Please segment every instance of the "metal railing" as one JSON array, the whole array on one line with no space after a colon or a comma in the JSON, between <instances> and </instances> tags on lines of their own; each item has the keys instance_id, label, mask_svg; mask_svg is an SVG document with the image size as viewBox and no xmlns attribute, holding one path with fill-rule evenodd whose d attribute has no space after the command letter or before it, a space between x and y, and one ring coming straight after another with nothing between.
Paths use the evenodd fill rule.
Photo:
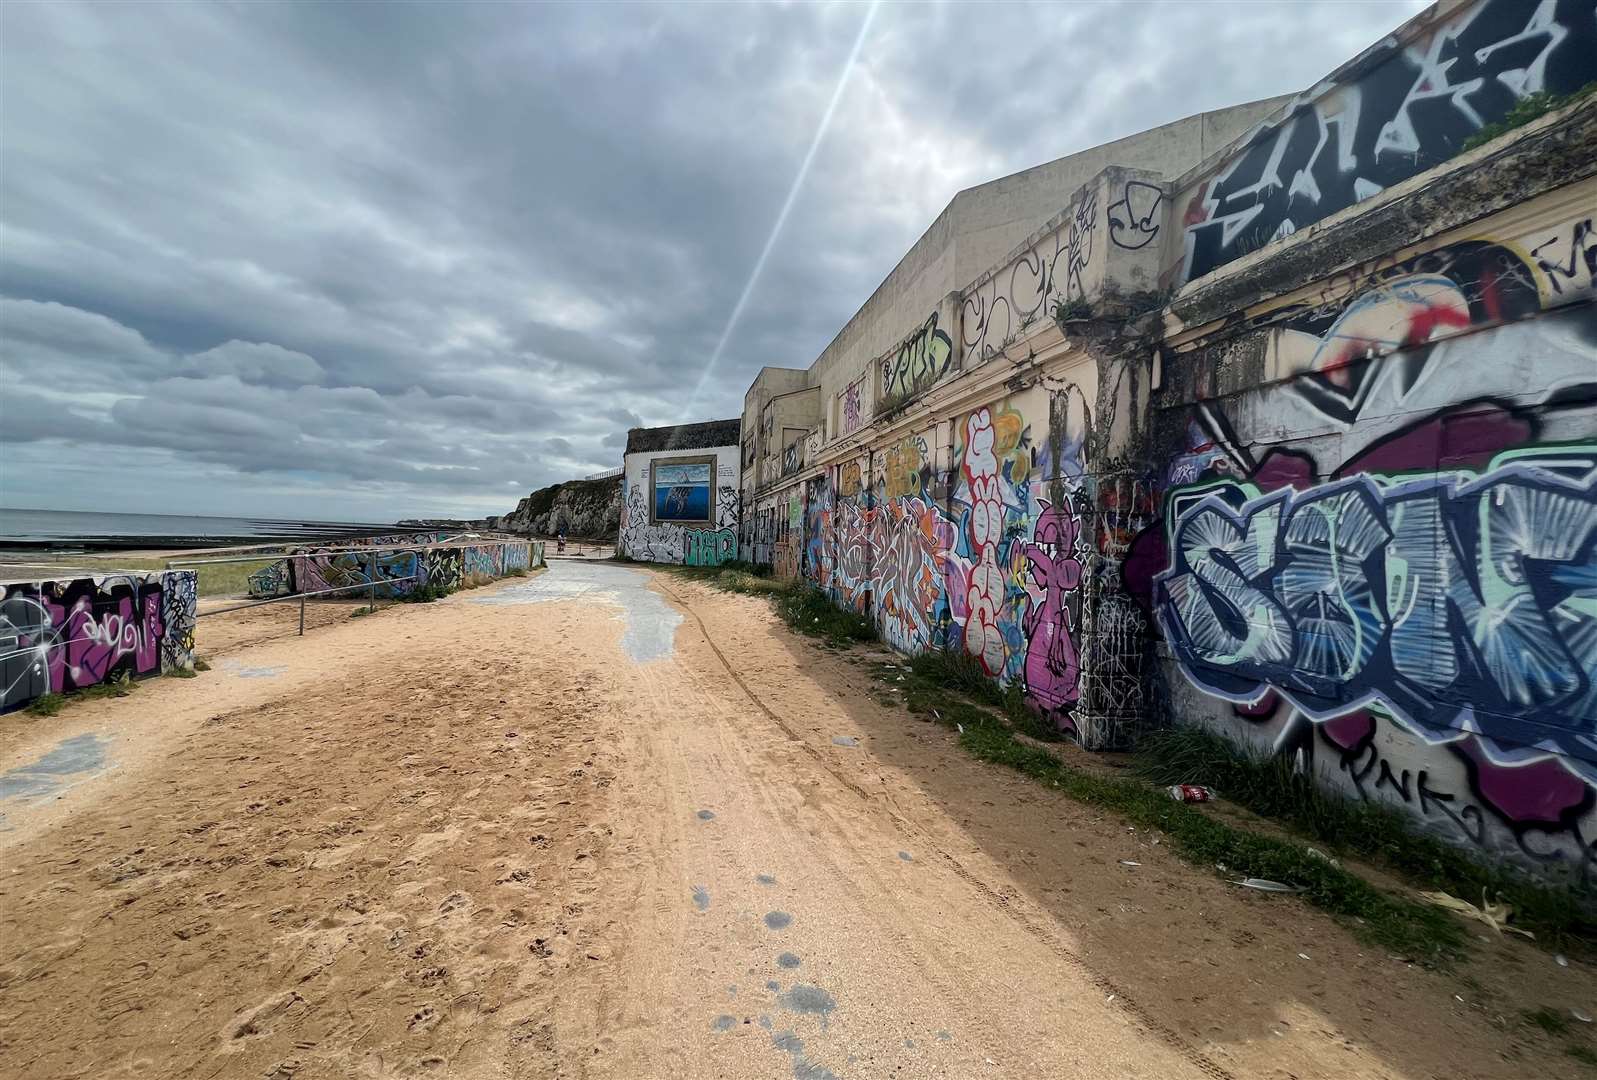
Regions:
<instances>
[{"instance_id":1,"label":"metal railing","mask_svg":"<svg viewBox=\"0 0 1597 1080\"><path fill-rule=\"evenodd\" d=\"M583 558L601 553L616 546L613 542L566 540L564 550L559 549L558 538L541 538L537 541L545 544L545 559L565 557L570 558L579 557Z\"/></svg>"},{"instance_id":2,"label":"metal railing","mask_svg":"<svg viewBox=\"0 0 1597 1080\"><path fill-rule=\"evenodd\" d=\"M323 590L301 591L196 613L196 619L295 600L299 601L298 635L303 636L305 628L305 600L310 597L320 597L361 590L369 590L368 607L375 612L377 599L376 590L379 583L386 585L407 581L426 582L426 572L420 568L423 548L419 547L329 549L315 552L277 555L264 559L259 556L167 561L166 569L183 569L191 566L317 558L325 555L361 552L369 555L366 569L367 581ZM379 582L376 571L378 554L413 554L416 558L418 571L405 576L384 578Z\"/></svg>"}]
</instances>

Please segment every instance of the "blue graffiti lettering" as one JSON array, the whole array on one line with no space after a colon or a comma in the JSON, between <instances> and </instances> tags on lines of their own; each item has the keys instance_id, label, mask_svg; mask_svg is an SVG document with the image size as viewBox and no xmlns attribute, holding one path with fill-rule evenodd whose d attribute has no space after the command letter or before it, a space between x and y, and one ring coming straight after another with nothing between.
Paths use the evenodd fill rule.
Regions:
<instances>
[{"instance_id":1,"label":"blue graffiti lettering","mask_svg":"<svg viewBox=\"0 0 1597 1080\"><path fill-rule=\"evenodd\" d=\"M1383 707L1417 734L1439 741L1470 731L1597 760L1597 447L1568 447L1505 455L1485 474L1450 473L1409 480L1363 474L1300 492L1287 489L1261 495L1229 482L1187 498L1172 527L1170 567L1157 579L1156 604L1167 638L1187 677L1201 689L1235 702L1256 702L1274 688L1312 719L1327 719L1361 706Z\"/></svg>"}]
</instances>

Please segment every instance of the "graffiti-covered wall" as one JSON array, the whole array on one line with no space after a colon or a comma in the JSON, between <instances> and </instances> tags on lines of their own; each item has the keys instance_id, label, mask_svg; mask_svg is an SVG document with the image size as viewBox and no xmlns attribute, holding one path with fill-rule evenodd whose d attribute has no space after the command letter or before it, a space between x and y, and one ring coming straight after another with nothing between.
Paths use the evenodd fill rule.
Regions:
<instances>
[{"instance_id":1,"label":"graffiti-covered wall","mask_svg":"<svg viewBox=\"0 0 1597 1080\"><path fill-rule=\"evenodd\" d=\"M1176 195L1183 226L1180 271L1183 280L1197 278L1461 154L1467 141L1485 126L1503 119L1520 100L1537 93L1568 94L1597 79L1597 13L1591 0L1479 0L1426 14L1405 40L1369 50L1353 66L1293 101L1283 119L1267 124Z\"/></svg>"},{"instance_id":2,"label":"graffiti-covered wall","mask_svg":"<svg viewBox=\"0 0 1597 1080\"><path fill-rule=\"evenodd\" d=\"M372 549L368 551L297 555L289 557L289 593L314 593L363 585L371 585L377 598L396 598L407 594L423 584L420 548L406 551Z\"/></svg>"},{"instance_id":3,"label":"graffiti-covered wall","mask_svg":"<svg viewBox=\"0 0 1597 1080\"><path fill-rule=\"evenodd\" d=\"M45 693L67 693L123 677L142 678L177 669L192 669L196 610L196 572L180 571L110 574L66 580L4 584L0 608L0 712L20 708Z\"/></svg>"},{"instance_id":4,"label":"graffiti-covered wall","mask_svg":"<svg viewBox=\"0 0 1597 1080\"><path fill-rule=\"evenodd\" d=\"M1090 746L1123 745L1143 717L1138 670L1146 622L1118 585L1120 558L1135 530L1123 527L1124 491L1143 491L1144 521L1152 514L1147 485L1128 483L1119 471L1095 472L1085 460L1087 424L1097 379L1094 362L1077 354L1046 377L1019 391L994 385L989 399L948 409L940 416L889 431L801 484L757 501L754 512L777 520L774 546L778 576L800 577L826 592L836 605L868 615L888 645L908 653L945 648L965 652L994 680L1019 689L1031 707ZM1084 678L1084 657L1096 661Z\"/></svg>"},{"instance_id":5,"label":"graffiti-covered wall","mask_svg":"<svg viewBox=\"0 0 1597 1080\"><path fill-rule=\"evenodd\" d=\"M1161 411L1162 517L1136 544L1131 576L1158 623L1174 719L1203 724L1268 753L1286 754L1350 795L1399 805L1439 835L1555 876L1587 878L1597 832L1597 354L1596 249L1589 216L1564 217L1565 207L1597 202L1597 185L1587 182L1584 197L1561 192L1409 254L1398 253L1298 291L1170 362L1173 402Z\"/></svg>"},{"instance_id":6,"label":"graffiti-covered wall","mask_svg":"<svg viewBox=\"0 0 1597 1080\"><path fill-rule=\"evenodd\" d=\"M740 507L739 482L739 446L735 444L626 455L623 475L625 495L617 551L623 557L642 561L713 567L738 558Z\"/></svg>"},{"instance_id":7,"label":"graffiti-covered wall","mask_svg":"<svg viewBox=\"0 0 1597 1080\"><path fill-rule=\"evenodd\" d=\"M1300 763L1351 796L1392 801L1444 836L1548 873L1587 876L1597 803L1597 324L1594 312L1597 98L1560 102L1468 156L1462 145L1533 93L1565 94L1597 78L1597 5L1591 0L1452 0L1432 7L1204 163L1176 176L1107 165L1008 256L929 309L894 308L898 345L867 360L848 327L816 364L828 410L789 469L757 474L749 488L753 556L869 618L894 649L956 649L1088 747L1125 747L1147 728L1190 722ZM764 369L746 400L789 380L787 369Z\"/></svg>"},{"instance_id":8,"label":"graffiti-covered wall","mask_svg":"<svg viewBox=\"0 0 1597 1080\"><path fill-rule=\"evenodd\" d=\"M418 571L426 585L436 589L453 590L485 583L489 580L544 565L542 541L483 541L474 543L437 545L427 547L419 552Z\"/></svg>"},{"instance_id":9,"label":"graffiti-covered wall","mask_svg":"<svg viewBox=\"0 0 1597 1080\"><path fill-rule=\"evenodd\" d=\"M248 594L254 598L267 598L370 581L366 549L393 548L431 544L446 535L438 532L419 532L346 539L332 545L292 548L292 553L318 556L311 560L278 558L250 574L247 581ZM413 575L416 568L402 559L396 562L390 558L388 564L375 569L381 597L401 596L415 586L395 579ZM291 563L303 567L297 580ZM336 552L341 558L331 558Z\"/></svg>"},{"instance_id":10,"label":"graffiti-covered wall","mask_svg":"<svg viewBox=\"0 0 1597 1080\"><path fill-rule=\"evenodd\" d=\"M452 589L475 580L483 580L543 565L542 542L486 540L438 547L440 533L376 537L362 542L359 549L327 551L304 547L253 572L247 581L251 597L264 598L349 588L348 596L355 596L358 586L375 586L375 596L386 599L403 597L424 584ZM432 567L452 567L449 573L434 573Z\"/></svg>"}]
</instances>

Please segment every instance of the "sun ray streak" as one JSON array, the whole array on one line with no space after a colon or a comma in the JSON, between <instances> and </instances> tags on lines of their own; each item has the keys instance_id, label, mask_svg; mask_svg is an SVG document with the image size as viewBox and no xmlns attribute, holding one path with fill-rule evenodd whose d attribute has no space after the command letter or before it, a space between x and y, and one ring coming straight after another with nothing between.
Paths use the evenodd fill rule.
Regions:
<instances>
[{"instance_id":1,"label":"sun ray streak","mask_svg":"<svg viewBox=\"0 0 1597 1080\"><path fill-rule=\"evenodd\" d=\"M727 323L688 400L684 414L692 417L700 397L745 309L801 191L819 148L827 134L880 4L880 0L874 0L869 6L831 97L762 250L730 315Z\"/></svg>"}]
</instances>

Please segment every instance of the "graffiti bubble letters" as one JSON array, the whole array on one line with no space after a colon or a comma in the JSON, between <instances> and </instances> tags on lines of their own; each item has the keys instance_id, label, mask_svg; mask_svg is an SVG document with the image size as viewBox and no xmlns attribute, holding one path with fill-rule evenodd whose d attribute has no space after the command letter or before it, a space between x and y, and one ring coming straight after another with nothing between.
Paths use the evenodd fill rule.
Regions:
<instances>
[{"instance_id":1,"label":"graffiti bubble letters","mask_svg":"<svg viewBox=\"0 0 1597 1080\"><path fill-rule=\"evenodd\" d=\"M984 407L969 415L965 424L966 450L962 464L971 497L968 527L972 564L966 592L967 621L964 641L967 652L978 658L989 675L998 676L1004 672L1006 652L1003 634L998 624L1004 597L1004 577L997 564L997 547L1003 536L1005 511L994 448L995 434L991 412Z\"/></svg>"},{"instance_id":2,"label":"graffiti bubble letters","mask_svg":"<svg viewBox=\"0 0 1597 1080\"><path fill-rule=\"evenodd\" d=\"M1459 16L1369 67L1322 99L1262 131L1193 197L1187 213L1187 279L1195 278L1397 184L1459 154L1470 136L1506 115L1519 100L1536 93L1566 94L1597 78L1597 28L1589 4L1486 0L1459 8Z\"/></svg>"},{"instance_id":3,"label":"graffiti bubble letters","mask_svg":"<svg viewBox=\"0 0 1597 1080\"><path fill-rule=\"evenodd\" d=\"M1417 733L1443 739L1467 731L1589 758L1597 754L1590 742L1597 695L1597 447L1547 447L1539 453L1511 452L1479 478L1463 473L1392 482L1364 474L1299 493L1286 488L1248 501L1246 489L1226 482L1182 510L1172 530L1171 567L1159 577L1156 598L1165 632L1187 677L1201 689L1232 701L1252 703L1274 688L1312 719L1323 720L1378 702Z\"/></svg>"},{"instance_id":4,"label":"graffiti bubble letters","mask_svg":"<svg viewBox=\"0 0 1597 1080\"><path fill-rule=\"evenodd\" d=\"M737 539L732 529L726 528L717 530L701 529L689 529L684 532L683 563L688 566L717 567L737 558Z\"/></svg>"},{"instance_id":5,"label":"graffiti bubble letters","mask_svg":"<svg viewBox=\"0 0 1597 1080\"><path fill-rule=\"evenodd\" d=\"M932 385L948 373L953 353L952 343L947 333L938 328L938 313L933 311L919 331L902 344L894 353L882 361L883 399L895 403Z\"/></svg>"},{"instance_id":6,"label":"graffiti bubble letters","mask_svg":"<svg viewBox=\"0 0 1597 1080\"><path fill-rule=\"evenodd\" d=\"M1128 181L1122 198L1109 206L1107 213L1111 240L1118 247L1131 250L1140 250L1156 238L1160 229L1159 215L1164 197L1160 187L1139 181Z\"/></svg>"}]
</instances>

